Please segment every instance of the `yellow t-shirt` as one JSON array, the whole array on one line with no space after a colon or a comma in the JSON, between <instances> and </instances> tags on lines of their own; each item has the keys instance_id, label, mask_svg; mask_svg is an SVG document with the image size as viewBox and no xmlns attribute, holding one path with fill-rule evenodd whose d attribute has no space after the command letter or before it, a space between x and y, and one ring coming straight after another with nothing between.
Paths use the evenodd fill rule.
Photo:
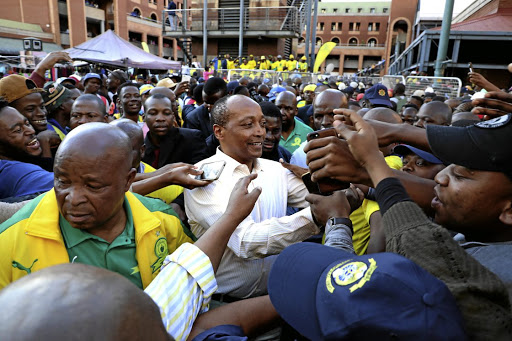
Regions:
<instances>
[{"instance_id":1,"label":"yellow t-shirt","mask_svg":"<svg viewBox=\"0 0 512 341\"><path fill-rule=\"evenodd\" d=\"M116 113L112 116L116 119L120 119L121 117L121 113ZM144 121L142 116L139 114L138 118L138 122L142 122Z\"/></svg>"},{"instance_id":2,"label":"yellow t-shirt","mask_svg":"<svg viewBox=\"0 0 512 341\"><path fill-rule=\"evenodd\" d=\"M260 65L259 69L262 70L269 70L270 68L270 61L266 60L265 60L261 62L260 61Z\"/></svg>"},{"instance_id":3,"label":"yellow t-shirt","mask_svg":"<svg viewBox=\"0 0 512 341\"><path fill-rule=\"evenodd\" d=\"M172 203L184 190L183 187L176 185L172 185L160 189L146 195L148 197L157 198L162 200L168 204ZM143 167L143 173L149 173L154 172L156 169L149 165L143 162L140 163Z\"/></svg>"},{"instance_id":4,"label":"yellow t-shirt","mask_svg":"<svg viewBox=\"0 0 512 341\"><path fill-rule=\"evenodd\" d=\"M247 63L249 67L247 68L250 69L256 69L256 61L254 60L249 60Z\"/></svg>"},{"instance_id":5,"label":"yellow t-shirt","mask_svg":"<svg viewBox=\"0 0 512 341\"><path fill-rule=\"evenodd\" d=\"M365 199L360 207L351 213L349 218L352 222L353 228L353 244L354 250L357 255L362 255L366 253L368 247L370 236L370 218L373 213L380 210L379 205L374 201ZM399 170L402 166L402 161L400 157L392 155L385 158L386 162L390 168Z\"/></svg>"}]
</instances>

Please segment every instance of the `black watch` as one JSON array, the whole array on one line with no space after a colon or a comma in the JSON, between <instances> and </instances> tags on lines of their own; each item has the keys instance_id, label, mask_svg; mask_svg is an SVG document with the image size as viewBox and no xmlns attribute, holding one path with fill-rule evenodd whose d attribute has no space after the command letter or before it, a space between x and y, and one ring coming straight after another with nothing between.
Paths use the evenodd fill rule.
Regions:
<instances>
[{"instance_id":1,"label":"black watch","mask_svg":"<svg viewBox=\"0 0 512 341\"><path fill-rule=\"evenodd\" d=\"M338 225L342 224L345 225L345 220L343 220L347 218L342 218L332 217L328 219L328 222L330 222L331 226Z\"/></svg>"}]
</instances>

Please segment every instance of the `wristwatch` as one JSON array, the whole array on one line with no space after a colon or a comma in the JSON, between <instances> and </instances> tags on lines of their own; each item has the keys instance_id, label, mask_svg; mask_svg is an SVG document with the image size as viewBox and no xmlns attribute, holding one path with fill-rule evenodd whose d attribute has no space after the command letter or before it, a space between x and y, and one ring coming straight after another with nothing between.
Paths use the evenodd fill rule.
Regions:
<instances>
[{"instance_id":1,"label":"wristwatch","mask_svg":"<svg viewBox=\"0 0 512 341\"><path fill-rule=\"evenodd\" d=\"M347 218L342 218L332 217L328 219L328 222L332 225L330 226L342 224L345 225L346 220L343 220Z\"/></svg>"},{"instance_id":2,"label":"wristwatch","mask_svg":"<svg viewBox=\"0 0 512 341\"><path fill-rule=\"evenodd\" d=\"M326 224L326 230L328 224L331 228L332 227L336 225L343 225L349 227L352 231L353 233L353 229L352 224L349 218L343 218L333 217L329 218Z\"/></svg>"}]
</instances>

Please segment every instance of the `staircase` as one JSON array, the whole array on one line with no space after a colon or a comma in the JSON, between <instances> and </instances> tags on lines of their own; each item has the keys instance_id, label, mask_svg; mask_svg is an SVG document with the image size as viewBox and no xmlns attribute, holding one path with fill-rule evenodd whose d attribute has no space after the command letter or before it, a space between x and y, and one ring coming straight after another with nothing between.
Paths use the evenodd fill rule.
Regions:
<instances>
[{"instance_id":1,"label":"staircase","mask_svg":"<svg viewBox=\"0 0 512 341\"><path fill-rule=\"evenodd\" d=\"M240 1L236 0L219 0L219 7L220 9L218 15L218 28L221 30L238 30L240 26ZM249 8L249 0L244 0L244 8ZM245 18L244 29L247 28L247 18ZM227 8L237 8L235 9L225 9Z\"/></svg>"},{"instance_id":2,"label":"staircase","mask_svg":"<svg viewBox=\"0 0 512 341\"><path fill-rule=\"evenodd\" d=\"M178 47L180 47L186 57L186 58L188 61L192 61L192 39L187 37L188 38L183 37L185 38L176 38Z\"/></svg>"},{"instance_id":3,"label":"staircase","mask_svg":"<svg viewBox=\"0 0 512 341\"><path fill-rule=\"evenodd\" d=\"M306 19L307 0L287 0L287 6L291 6L298 9L298 24L295 20L295 13L290 10L284 22L283 21L282 29L290 30L294 27L298 27L297 28L299 35L303 32L305 27ZM287 58L289 54L292 54L293 42L292 38L286 38L284 42L284 58Z\"/></svg>"}]
</instances>

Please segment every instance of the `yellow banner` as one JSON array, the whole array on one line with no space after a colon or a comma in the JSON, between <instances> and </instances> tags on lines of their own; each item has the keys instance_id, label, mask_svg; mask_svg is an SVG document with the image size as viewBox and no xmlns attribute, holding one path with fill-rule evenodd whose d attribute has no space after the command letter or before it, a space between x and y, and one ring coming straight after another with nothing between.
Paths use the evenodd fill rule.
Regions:
<instances>
[{"instance_id":1,"label":"yellow banner","mask_svg":"<svg viewBox=\"0 0 512 341\"><path fill-rule=\"evenodd\" d=\"M150 53L149 48L146 42L142 42L141 45L142 43L142 47L145 52Z\"/></svg>"},{"instance_id":2,"label":"yellow banner","mask_svg":"<svg viewBox=\"0 0 512 341\"><path fill-rule=\"evenodd\" d=\"M336 45L336 43L332 42L327 42L322 45L318 52L316 56L315 62L313 70L314 73L318 72L321 65L326 59L327 57Z\"/></svg>"}]
</instances>

